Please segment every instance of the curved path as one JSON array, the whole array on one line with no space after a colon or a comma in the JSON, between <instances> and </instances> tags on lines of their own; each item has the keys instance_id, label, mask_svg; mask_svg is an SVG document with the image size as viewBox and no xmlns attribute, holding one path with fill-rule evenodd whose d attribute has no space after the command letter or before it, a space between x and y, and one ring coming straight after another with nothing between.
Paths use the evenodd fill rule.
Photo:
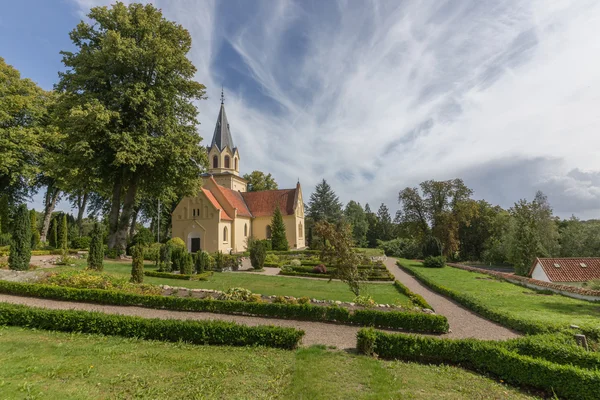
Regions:
<instances>
[{"instance_id":1,"label":"curved path","mask_svg":"<svg viewBox=\"0 0 600 400\"><path fill-rule=\"evenodd\" d=\"M434 309L436 313L446 316L449 322L450 328L450 333L441 336L449 338L474 338L488 340L501 340L515 338L521 336L520 334L503 326L484 318L442 295L428 288L396 265L396 259L392 258L388 258L385 262L386 267L395 277L412 291L422 296Z\"/></svg>"}]
</instances>

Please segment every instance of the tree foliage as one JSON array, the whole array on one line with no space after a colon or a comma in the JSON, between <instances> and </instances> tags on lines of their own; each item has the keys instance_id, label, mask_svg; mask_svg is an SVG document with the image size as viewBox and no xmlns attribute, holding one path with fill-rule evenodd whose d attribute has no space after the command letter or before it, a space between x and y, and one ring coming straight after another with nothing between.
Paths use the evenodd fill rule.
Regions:
<instances>
[{"instance_id":1,"label":"tree foliage","mask_svg":"<svg viewBox=\"0 0 600 400\"><path fill-rule=\"evenodd\" d=\"M289 250L289 246L286 235L286 230L281 211L279 207L276 207L272 219L271 223L272 231L271 241L272 245L272 249L278 251L285 251Z\"/></svg>"},{"instance_id":2,"label":"tree foliage","mask_svg":"<svg viewBox=\"0 0 600 400\"><path fill-rule=\"evenodd\" d=\"M257 191L270 190L274 190L278 189L278 185L275 180L270 173L266 174L261 171L256 170L248 174L243 175L243 178L248 181L248 185L247 190L250 192Z\"/></svg>"},{"instance_id":3,"label":"tree foliage","mask_svg":"<svg viewBox=\"0 0 600 400\"><path fill-rule=\"evenodd\" d=\"M68 228L67 215L63 214L58 220L58 237L57 248L65 250L68 248Z\"/></svg>"},{"instance_id":4,"label":"tree foliage","mask_svg":"<svg viewBox=\"0 0 600 400\"><path fill-rule=\"evenodd\" d=\"M324 263L336 268L334 276L347 284L355 296L359 296L369 273L367 269L362 270L358 268L360 264L364 262L363 256L353 250L353 239L350 227L348 224L341 222L334 224L324 221L320 221L315 226L316 233L327 242L325 246L322 250L320 257Z\"/></svg>"},{"instance_id":5,"label":"tree foliage","mask_svg":"<svg viewBox=\"0 0 600 400\"><path fill-rule=\"evenodd\" d=\"M347 203L347 204L344 210L344 215L345 219L351 226L353 239L356 246L361 247L367 247L367 232L369 225L366 214L360 204L352 200Z\"/></svg>"},{"instance_id":6,"label":"tree foliage","mask_svg":"<svg viewBox=\"0 0 600 400\"><path fill-rule=\"evenodd\" d=\"M338 197L324 178L321 183L316 186L315 190L311 195L308 207L308 216L313 222L326 221L332 223L338 222L342 216L342 206Z\"/></svg>"},{"instance_id":7,"label":"tree foliage","mask_svg":"<svg viewBox=\"0 0 600 400\"><path fill-rule=\"evenodd\" d=\"M193 79L196 69L187 57L191 47L191 35L183 27L164 18L160 10L151 5L117 3L110 7L94 7L88 15L89 22L81 21L70 35L76 50L62 52L66 71L61 73L57 88L61 95L57 111L57 123L66 134L65 145L69 150L69 162L85 168L84 173L96 178L100 187L110 195L109 228L109 248L125 248L132 211L139 194L155 198L163 196L173 197L177 193L194 194L200 185L200 174L207 166L206 149L200 145L201 138L196 134L197 110L193 102L204 97L205 87Z\"/></svg>"},{"instance_id":8,"label":"tree foliage","mask_svg":"<svg viewBox=\"0 0 600 400\"><path fill-rule=\"evenodd\" d=\"M21 204L17 209L14 220L14 227L8 263L11 270L28 270L31 257L31 226L30 215L25 204Z\"/></svg>"}]
</instances>

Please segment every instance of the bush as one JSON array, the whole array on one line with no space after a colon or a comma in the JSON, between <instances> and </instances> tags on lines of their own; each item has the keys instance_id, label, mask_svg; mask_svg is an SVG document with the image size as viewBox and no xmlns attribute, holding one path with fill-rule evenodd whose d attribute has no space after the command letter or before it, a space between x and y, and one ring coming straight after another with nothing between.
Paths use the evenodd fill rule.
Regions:
<instances>
[{"instance_id":1,"label":"bush","mask_svg":"<svg viewBox=\"0 0 600 400\"><path fill-rule=\"evenodd\" d=\"M171 254L171 271L181 271L182 269L182 265L184 261L185 253L185 249L177 246L176 247L172 247Z\"/></svg>"},{"instance_id":2,"label":"bush","mask_svg":"<svg viewBox=\"0 0 600 400\"><path fill-rule=\"evenodd\" d=\"M91 237L87 236L82 236L80 237L76 237L71 240L71 245L73 249L89 249L91 242Z\"/></svg>"},{"instance_id":3,"label":"bush","mask_svg":"<svg viewBox=\"0 0 600 400\"><path fill-rule=\"evenodd\" d=\"M376 304L374 300L371 296L363 295L359 295L354 299L354 303L361 306L366 307L374 307Z\"/></svg>"},{"instance_id":4,"label":"bush","mask_svg":"<svg viewBox=\"0 0 600 400\"><path fill-rule=\"evenodd\" d=\"M9 246L12 239L12 237L10 233L1 233L0 236L0 246Z\"/></svg>"},{"instance_id":5,"label":"bush","mask_svg":"<svg viewBox=\"0 0 600 400\"><path fill-rule=\"evenodd\" d=\"M10 270L28 270L31 257L31 228L30 215L25 204L18 206L14 221L13 238L10 247L10 253L8 262Z\"/></svg>"},{"instance_id":6,"label":"bush","mask_svg":"<svg viewBox=\"0 0 600 400\"><path fill-rule=\"evenodd\" d=\"M360 329L357 335L357 348L365 354L375 354L384 359L398 359L428 363L439 363L458 364L481 373L492 375L509 383L541 389L548 393L554 393L564 399L596 399L600 382L600 371L582 369L574 366L557 364L543 359L522 355L504 348L502 342L482 341L471 339L453 340L409 335L389 334L371 329Z\"/></svg>"},{"instance_id":7,"label":"bush","mask_svg":"<svg viewBox=\"0 0 600 400\"><path fill-rule=\"evenodd\" d=\"M418 332L439 333L447 331L447 321L445 317L438 315L409 312L395 312L372 310L363 310L362 314L357 311L352 314L348 309L335 306L320 306L308 304L296 305L282 303L256 302L243 302L171 296L145 295L112 290L85 289L4 281L0 281L0 293L51 299L114 305L133 306L184 311L207 312L240 315L250 315L283 319L302 320L322 322L335 322L371 326L394 329L414 329ZM127 283L132 287L140 288L150 287L154 290L161 289L150 285L135 285ZM433 326L434 330L428 330Z\"/></svg>"},{"instance_id":8,"label":"bush","mask_svg":"<svg viewBox=\"0 0 600 400\"><path fill-rule=\"evenodd\" d=\"M256 270L263 270L266 257L266 249L263 241L251 240L249 246L250 255L250 259L252 267Z\"/></svg>"},{"instance_id":9,"label":"bush","mask_svg":"<svg viewBox=\"0 0 600 400\"><path fill-rule=\"evenodd\" d=\"M112 275L90 271L64 271L66 272L54 273L46 276L41 282L49 285L81 289L96 289L112 291L117 290L127 293L138 294L147 294L154 295L162 293L162 289L158 286L143 284L145 285L133 285L124 278L118 278Z\"/></svg>"},{"instance_id":10,"label":"bush","mask_svg":"<svg viewBox=\"0 0 600 400\"><path fill-rule=\"evenodd\" d=\"M313 273L320 274L327 274L327 269L325 265L323 264L319 264L313 268Z\"/></svg>"},{"instance_id":11,"label":"bush","mask_svg":"<svg viewBox=\"0 0 600 400\"><path fill-rule=\"evenodd\" d=\"M173 247L168 244L163 244L160 249L160 253L159 266L158 270L161 272L172 272L172 251Z\"/></svg>"},{"instance_id":12,"label":"bush","mask_svg":"<svg viewBox=\"0 0 600 400\"><path fill-rule=\"evenodd\" d=\"M181 238L175 237L166 242L167 245L169 245L174 248L179 248L183 250L187 249L186 248L185 243Z\"/></svg>"},{"instance_id":13,"label":"bush","mask_svg":"<svg viewBox=\"0 0 600 400\"><path fill-rule=\"evenodd\" d=\"M184 253L183 258L182 267L180 270L180 274L189 275L193 274L194 264L192 254L185 252Z\"/></svg>"},{"instance_id":14,"label":"bush","mask_svg":"<svg viewBox=\"0 0 600 400\"><path fill-rule=\"evenodd\" d=\"M212 274L212 272L208 272L188 275L189 274L176 274L167 272L153 271L148 271L144 271L144 275L150 277L154 277L170 279L186 280L197 281L206 281Z\"/></svg>"},{"instance_id":15,"label":"bush","mask_svg":"<svg viewBox=\"0 0 600 400\"><path fill-rule=\"evenodd\" d=\"M235 288L231 288L227 290L224 294L224 298L227 300L238 301L247 301L245 302L252 300L252 293L250 290L242 288L237 287Z\"/></svg>"},{"instance_id":16,"label":"bush","mask_svg":"<svg viewBox=\"0 0 600 400\"><path fill-rule=\"evenodd\" d=\"M294 259L290 261L290 265L294 267L298 267L302 265L301 261L297 259Z\"/></svg>"},{"instance_id":17,"label":"bush","mask_svg":"<svg viewBox=\"0 0 600 400\"><path fill-rule=\"evenodd\" d=\"M424 267L429 268L443 268L446 264L445 265L446 262L445 257L441 256L435 256L437 257L429 256L424 259L423 263L422 263Z\"/></svg>"},{"instance_id":18,"label":"bush","mask_svg":"<svg viewBox=\"0 0 600 400\"><path fill-rule=\"evenodd\" d=\"M412 239L401 238L397 238L389 241L378 241L378 245L377 247L383 250L386 256L403 258L412 259L418 259L422 257L422 248L416 240Z\"/></svg>"},{"instance_id":19,"label":"bush","mask_svg":"<svg viewBox=\"0 0 600 400\"><path fill-rule=\"evenodd\" d=\"M22 326L30 328L71 332L111 335L151 340L174 342L180 341L197 344L244 346L257 345L287 349L295 349L305 332L291 328L268 326L249 326L221 321L200 321L165 319L148 319L136 317L70 310L51 310L8 304L0 304L0 325Z\"/></svg>"},{"instance_id":20,"label":"bush","mask_svg":"<svg viewBox=\"0 0 600 400\"><path fill-rule=\"evenodd\" d=\"M280 257L274 254L270 253L269 252L266 256L264 264L265 267L279 267L280 261L281 263Z\"/></svg>"},{"instance_id":21,"label":"bush","mask_svg":"<svg viewBox=\"0 0 600 400\"><path fill-rule=\"evenodd\" d=\"M132 260L131 283L143 283L144 275L144 269L143 248L141 245L137 245L132 248Z\"/></svg>"},{"instance_id":22,"label":"bush","mask_svg":"<svg viewBox=\"0 0 600 400\"><path fill-rule=\"evenodd\" d=\"M161 248L163 245L159 243L154 243L150 245L145 247L144 248L144 260L151 261L157 261L158 258L158 260L160 265L160 252Z\"/></svg>"},{"instance_id":23,"label":"bush","mask_svg":"<svg viewBox=\"0 0 600 400\"><path fill-rule=\"evenodd\" d=\"M132 246L139 245L146 246L150 246L154 241L154 235L151 230L145 227L141 227L135 234L132 239L131 244Z\"/></svg>"},{"instance_id":24,"label":"bush","mask_svg":"<svg viewBox=\"0 0 600 400\"><path fill-rule=\"evenodd\" d=\"M442 246L439 240L433 236L430 235L425 238L422 245L422 253L424 257L436 257L442 255Z\"/></svg>"},{"instance_id":25,"label":"bush","mask_svg":"<svg viewBox=\"0 0 600 400\"><path fill-rule=\"evenodd\" d=\"M305 296L298 298L298 303L301 304L310 304L310 298Z\"/></svg>"}]
</instances>

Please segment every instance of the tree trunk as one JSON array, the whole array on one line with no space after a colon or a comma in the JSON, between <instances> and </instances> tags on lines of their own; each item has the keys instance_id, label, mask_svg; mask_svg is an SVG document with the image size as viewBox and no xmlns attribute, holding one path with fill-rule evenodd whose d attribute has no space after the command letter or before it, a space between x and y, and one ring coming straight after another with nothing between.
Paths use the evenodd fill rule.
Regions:
<instances>
[{"instance_id":1,"label":"tree trunk","mask_svg":"<svg viewBox=\"0 0 600 400\"><path fill-rule=\"evenodd\" d=\"M131 222L129 232L129 236L130 240L134 236L136 228L137 219L139 211L139 207L135 207L132 214Z\"/></svg>"},{"instance_id":2,"label":"tree trunk","mask_svg":"<svg viewBox=\"0 0 600 400\"><path fill-rule=\"evenodd\" d=\"M55 188L53 184L49 184L46 192L44 204L44 217L41 235L39 239L43 242L46 242L52 214L54 210L57 201L59 197L60 191L59 189Z\"/></svg>"},{"instance_id":3,"label":"tree trunk","mask_svg":"<svg viewBox=\"0 0 600 400\"><path fill-rule=\"evenodd\" d=\"M131 219L137 192L137 179L135 178L130 180L123 204L123 208L119 217L118 227L115 236L115 246L119 246L120 248L125 249L127 244L127 238L128 230Z\"/></svg>"},{"instance_id":4,"label":"tree trunk","mask_svg":"<svg viewBox=\"0 0 600 400\"><path fill-rule=\"evenodd\" d=\"M86 207L88 199L88 192L85 192L82 196L78 196L78 210L77 223L79 230L79 237L83 236L83 217Z\"/></svg>"},{"instance_id":5,"label":"tree trunk","mask_svg":"<svg viewBox=\"0 0 600 400\"><path fill-rule=\"evenodd\" d=\"M111 249L115 248L116 244L116 235L118 228L119 216L121 205L121 193L122 185L121 181L116 181L113 187L113 193L111 203L111 208L109 214L109 229L108 244L108 248Z\"/></svg>"}]
</instances>

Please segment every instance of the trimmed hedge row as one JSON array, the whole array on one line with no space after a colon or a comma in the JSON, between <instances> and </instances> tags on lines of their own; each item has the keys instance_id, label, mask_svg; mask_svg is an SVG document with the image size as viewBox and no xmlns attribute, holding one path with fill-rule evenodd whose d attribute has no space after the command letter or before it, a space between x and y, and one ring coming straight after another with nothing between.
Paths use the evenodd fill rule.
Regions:
<instances>
[{"instance_id":1,"label":"trimmed hedge row","mask_svg":"<svg viewBox=\"0 0 600 400\"><path fill-rule=\"evenodd\" d=\"M309 277L327 279L331 278L336 279L335 276L331 276L331 274L324 274L304 272L299 272L291 271L293 272L279 271L279 275L291 276L304 277ZM395 279L392 275L386 276L371 276L367 277L366 281L391 281Z\"/></svg>"},{"instance_id":2,"label":"trimmed hedge row","mask_svg":"<svg viewBox=\"0 0 600 400\"><path fill-rule=\"evenodd\" d=\"M347 309L335 306L319 306L308 304L298 305L278 303L263 303L191 298L187 297L144 295L134 294L117 291L94 289L79 289L48 285L0 281L0 292L10 294L33 297L103 304L131 306L140 306L150 308L228 314L260 316L284 319L316 321L376 326L383 328L412 330L416 332L435 333L443 333L448 331L448 323L446 318L440 315L409 312L392 312L373 310L358 310L352 313Z\"/></svg>"},{"instance_id":3,"label":"trimmed hedge row","mask_svg":"<svg viewBox=\"0 0 600 400\"><path fill-rule=\"evenodd\" d=\"M357 335L357 348L364 354L377 354L380 358L405 360L429 363L444 363L457 364L481 373L490 374L512 384L537 388L549 393L554 393L562 398L584 400L597 398L600 391L600 371L583 369L575 366L558 364L542 359L519 354L508 350L496 342L471 339L454 340L398 334L389 334L371 329L360 329Z\"/></svg>"},{"instance_id":4,"label":"trimmed hedge row","mask_svg":"<svg viewBox=\"0 0 600 400\"><path fill-rule=\"evenodd\" d=\"M496 311L490 308L472 296L461 293L445 287L433 281L411 268L401 265L398 260L397 265L425 285L437 292L453 299L466 307L495 322L524 333L535 334L561 331L564 327L558 325L544 324L514 317L508 314Z\"/></svg>"},{"instance_id":5,"label":"trimmed hedge row","mask_svg":"<svg viewBox=\"0 0 600 400\"><path fill-rule=\"evenodd\" d=\"M166 272L150 271L144 271L144 275L150 277L154 277L170 279L189 280L206 281L211 275L212 277L212 272L208 272L199 274L175 274Z\"/></svg>"},{"instance_id":6,"label":"trimmed hedge row","mask_svg":"<svg viewBox=\"0 0 600 400\"><path fill-rule=\"evenodd\" d=\"M433 306L432 308L423 297L413 292L407 287L399 281L395 279L394 285L398 292L405 295L410 299L412 303L419 307L433 310Z\"/></svg>"},{"instance_id":7,"label":"trimmed hedge row","mask_svg":"<svg viewBox=\"0 0 600 400\"><path fill-rule=\"evenodd\" d=\"M238 346L257 345L287 349L295 349L304 335L304 331L290 328L271 326L256 326L252 327L223 321L202 321L163 319L149 319L138 317L115 315L93 312L69 310L52 310L0 303L0 325L7 325L49 330L109 335L173 342L183 341L195 344L226 345Z\"/></svg>"}]
</instances>

